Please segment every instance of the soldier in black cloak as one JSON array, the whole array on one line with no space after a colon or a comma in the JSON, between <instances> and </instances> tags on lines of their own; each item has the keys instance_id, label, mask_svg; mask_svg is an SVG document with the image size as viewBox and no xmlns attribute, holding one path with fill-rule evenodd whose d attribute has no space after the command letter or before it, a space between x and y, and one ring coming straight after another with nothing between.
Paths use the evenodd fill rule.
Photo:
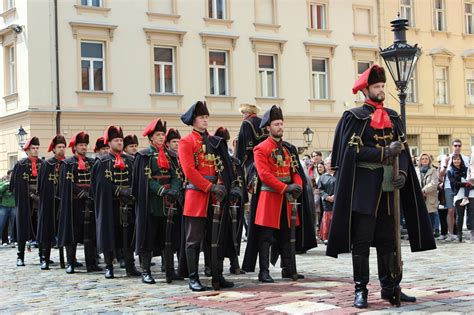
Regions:
<instances>
[{"instance_id":1,"label":"soldier in black cloak","mask_svg":"<svg viewBox=\"0 0 474 315\"><path fill-rule=\"evenodd\" d=\"M66 139L61 135L57 135L52 139L47 152L53 152L54 156L48 159L43 163L39 173L38 180L39 207L38 210L38 225L37 242L42 245L43 253L43 261L41 265L41 270L49 270L51 247L57 237L59 220L59 201L58 197L60 164L65 159Z\"/></svg>"},{"instance_id":2,"label":"soldier in black cloak","mask_svg":"<svg viewBox=\"0 0 474 315\"><path fill-rule=\"evenodd\" d=\"M74 155L64 160L60 167L59 186L60 208L60 215L58 237L58 245L66 247L67 262L66 269L66 273L73 274L77 263L76 258L77 243L83 243L87 270L86 272L103 271L97 264L96 249L96 230L93 199L92 201L90 188L91 180L91 173L94 160L86 156L89 139L89 135L84 132L78 132L71 140L69 144Z\"/></svg>"},{"instance_id":3,"label":"soldier in black cloak","mask_svg":"<svg viewBox=\"0 0 474 315\"><path fill-rule=\"evenodd\" d=\"M369 260L370 246L375 246L377 250L378 269L382 298L391 301L395 290L399 288L399 282L392 277L392 271L395 264L395 234L393 212L393 189L400 189L401 206L406 222L412 251L422 251L436 248L430 221L420 187L417 179L408 147L402 121L395 111L383 106L385 95L384 90L386 79L384 68L374 65L363 73L353 87L353 94L362 91L366 97L364 105L349 110L344 113L336 128L332 154L331 165L336 171L335 201L333 209L333 214L326 255L338 258L338 254L352 252L353 274L355 285L354 307L366 309L368 291L366 286L369 280ZM400 176L395 180L392 176L392 157L399 155ZM400 301L416 302L416 298L405 295L402 291Z\"/></svg>"},{"instance_id":4,"label":"soldier in black cloak","mask_svg":"<svg viewBox=\"0 0 474 315\"><path fill-rule=\"evenodd\" d=\"M28 156L17 162L13 170L9 188L14 194L17 208L16 221L16 239L18 243L17 266L24 266L24 257L26 242L36 238L38 211L38 207L39 197L37 191L37 180L43 161L38 158L39 154L39 149L40 143L38 137L33 137L24 145L23 149ZM42 263L42 249L40 245L38 254L40 259L40 263Z\"/></svg>"}]
</instances>

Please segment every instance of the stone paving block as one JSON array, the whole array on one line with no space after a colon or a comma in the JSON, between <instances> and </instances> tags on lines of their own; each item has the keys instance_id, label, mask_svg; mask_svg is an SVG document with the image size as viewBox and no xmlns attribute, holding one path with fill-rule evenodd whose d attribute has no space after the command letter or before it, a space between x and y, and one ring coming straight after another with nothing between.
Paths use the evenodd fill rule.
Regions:
<instances>
[{"instance_id":1,"label":"stone paving block","mask_svg":"<svg viewBox=\"0 0 474 315\"><path fill-rule=\"evenodd\" d=\"M305 301L301 301L297 302L290 303L271 306L264 309L266 310L277 311L292 314L306 314L310 313L323 311L333 309L338 307L330 304L311 302Z\"/></svg>"}]
</instances>

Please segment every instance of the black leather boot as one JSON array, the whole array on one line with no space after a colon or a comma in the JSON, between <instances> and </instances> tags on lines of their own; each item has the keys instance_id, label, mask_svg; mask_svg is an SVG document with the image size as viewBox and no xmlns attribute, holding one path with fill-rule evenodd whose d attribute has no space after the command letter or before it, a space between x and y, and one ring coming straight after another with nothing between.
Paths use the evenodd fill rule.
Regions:
<instances>
[{"instance_id":1,"label":"black leather boot","mask_svg":"<svg viewBox=\"0 0 474 315\"><path fill-rule=\"evenodd\" d=\"M86 264L86 268L87 272L88 272L102 271L103 269L102 268L98 266L97 258L97 254L96 247L91 243L93 242L85 242L84 244L84 248ZM113 260L113 252L112 254L112 262ZM113 272L112 270L112 274L113 276ZM113 271L113 266L112 269Z\"/></svg>"},{"instance_id":2,"label":"black leather boot","mask_svg":"<svg viewBox=\"0 0 474 315\"><path fill-rule=\"evenodd\" d=\"M151 253L145 253L140 256L141 258L143 272L142 270L142 282L146 284L154 284L155 282L154 278L152 277L150 268L151 264Z\"/></svg>"},{"instance_id":3,"label":"black leather boot","mask_svg":"<svg viewBox=\"0 0 474 315\"><path fill-rule=\"evenodd\" d=\"M50 245L43 245L43 259L41 265L41 270L49 270L51 248Z\"/></svg>"},{"instance_id":4,"label":"black leather boot","mask_svg":"<svg viewBox=\"0 0 474 315\"><path fill-rule=\"evenodd\" d=\"M205 291L206 289L200 282L198 272L198 261L199 255L198 257L199 252L194 248L187 248L186 251L186 257L189 277L189 288L193 291L198 291L196 292Z\"/></svg>"},{"instance_id":5,"label":"black leather boot","mask_svg":"<svg viewBox=\"0 0 474 315\"><path fill-rule=\"evenodd\" d=\"M18 252L17 255L16 266L20 267L21 266L25 266L24 261L24 251L22 252Z\"/></svg>"},{"instance_id":6,"label":"black leather boot","mask_svg":"<svg viewBox=\"0 0 474 315\"><path fill-rule=\"evenodd\" d=\"M397 291L400 292L400 302L416 302L416 297L409 296L403 293L399 285L392 276L391 272L393 269L395 261L395 257L394 253L390 253L382 256L377 255L378 269L379 279L381 287L381 298L389 301L393 305L399 306L398 302L395 298L395 294Z\"/></svg>"},{"instance_id":7,"label":"black leather boot","mask_svg":"<svg viewBox=\"0 0 474 315\"><path fill-rule=\"evenodd\" d=\"M291 250L290 243L285 243L283 246L280 254L281 260L282 272L281 270L282 278L285 279L293 279L293 276L291 272L292 263ZM297 273L297 279L304 279L304 275L300 274Z\"/></svg>"},{"instance_id":8,"label":"black leather boot","mask_svg":"<svg viewBox=\"0 0 474 315\"><path fill-rule=\"evenodd\" d=\"M260 244L259 253L259 266L260 272L259 270L258 280L265 283L273 283L274 281L269 272L269 267L270 259L269 261L270 249L270 243L268 242L263 242Z\"/></svg>"},{"instance_id":9,"label":"black leather boot","mask_svg":"<svg viewBox=\"0 0 474 315\"><path fill-rule=\"evenodd\" d=\"M367 297L368 299L368 293L367 286L369 279L369 258L364 256L358 255L352 255L353 267L353 276L355 284L355 289L354 306L357 308L367 308L368 306Z\"/></svg>"},{"instance_id":10,"label":"black leather boot","mask_svg":"<svg viewBox=\"0 0 474 315\"><path fill-rule=\"evenodd\" d=\"M105 278L108 279L112 279L114 278L113 265L113 252L110 251L102 253L104 254L104 263L106 264L105 271Z\"/></svg>"},{"instance_id":11,"label":"black leather boot","mask_svg":"<svg viewBox=\"0 0 474 315\"><path fill-rule=\"evenodd\" d=\"M123 256L124 261L125 259L125 267L127 276L132 277L137 277L141 276L141 274L136 268L134 262L133 254L133 250L128 248L122 250Z\"/></svg>"},{"instance_id":12,"label":"black leather boot","mask_svg":"<svg viewBox=\"0 0 474 315\"><path fill-rule=\"evenodd\" d=\"M66 268L65 270L67 274L71 274L75 273L75 269L76 261L75 257L76 251L76 245L74 244L75 245L70 245L65 247L66 249L66 253L67 261Z\"/></svg>"},{"instance_id":13,"label":"black leather boot","mask_svg":"<svg viewBox=\"0 0 474 315\"><path fill-rule=\"evenodd\" d=\"M241 274L245 274L245 271L240 268L238 257L237 255L236 255L231 258L230 259L230 265L229 272L232 274L237 274L235 275Z\"/></svg>"}]
</instances>

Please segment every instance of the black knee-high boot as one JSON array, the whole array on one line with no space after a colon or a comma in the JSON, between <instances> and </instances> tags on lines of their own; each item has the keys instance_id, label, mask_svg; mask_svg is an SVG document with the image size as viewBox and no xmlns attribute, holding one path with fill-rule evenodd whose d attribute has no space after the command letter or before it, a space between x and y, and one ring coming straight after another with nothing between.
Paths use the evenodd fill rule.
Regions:
<instances>
[{"instance_id":1,"label":"black knee-high boot","mask_svg":"<svg viewBox=\"0 0 474 315\"><path fill-rule=\"evenodd\" d=\"M354 306L358 308L367 308L368 306L367 297L368 299L368 294L367 285L369 281L369 258L365 256L357 255L352 255L353 267L353 277L355 284L355 289Z\"/></svg>"},{"instance_id":2,"label":"black knee-high boot","mask_svg":"<svg viewBox=\"0 0 474 315\"><path fill-rule=\"evenodd\" d=\"M260 268L258 277L259 281L266 283L270 283L274 282L273 278L271 277L269 272L270 256L270 242L266 242L264 241L260 243L259 254L259 268Z\"/></svg>"},{"instance_id":3,"label":"black knee-high boot","mask_svg":"<svg viewBox=\"0 0 474 315\"><path fill-rule=\"evenodd\" d=\"M392 276L392 271L394 267L395 257L394 253L390 253L382 256L377 256L378 267L378 271L379 279L381 287L381 295L382 299L389 300L391 304L395 305L399 302L394 299L394 294L395 290L400 290L400 301L405 302L416 302L416 297L408 296L402 292L399 285Z\"/></svg>"},{"instance_id":4,"label":"black knee-high boot","mask_svg":"<svg viewBox=\"0 0 474 315\"><path fill-rule=\"evenodd\" d=\"M142 272L142 282L148 284L154 284L155 282L154 278L152 277L150 267L151 269L151 254L152 253L148 252L141 255L140 255L142 266L143 271Z\"/></svg>"}]
</instances>

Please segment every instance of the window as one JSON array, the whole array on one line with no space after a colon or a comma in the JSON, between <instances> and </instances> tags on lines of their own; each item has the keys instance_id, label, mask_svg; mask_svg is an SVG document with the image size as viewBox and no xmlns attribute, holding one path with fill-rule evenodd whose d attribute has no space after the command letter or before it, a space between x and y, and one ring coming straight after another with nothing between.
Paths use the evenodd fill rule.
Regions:
<instances>
[{"instance_id":1,"label":"window","mask_svg":"<svg viewBox=\"0 0 474 315\"><path fill-rule=\"evenodd\" d=\"M16 83L16 60L15 47L16 46L13 45L5 47L5 53L6 69L5 73L6 87L6 95L10 95L15 93L17 92Z\"/></svg>"},{"instance_id":2,"label":"window","mask_svg":"<svg viewBox=\"0 0 474 315\"><path fill-rule=\"evenodd\" d=\"M357 64L357 78L359 78L362 73L371 67L372 63L373 62L367 61L358 61ZM365 101L365 96L360 90L358 93L358 100L361 101Z\"/></svg>"},{"instance_id":3,"label":"window","mask_svg":"<svg viewBox=\"0 0 474 315\"><path fill-rule=\"evenodd\" d=\"M13 169L13 168L17 162L18 158L19 157L15 154L11 155L9 155L8 158L9 169Z\"/></svg>"},{"instance_id":4,"label":"window","mask_svg":"<svg viewBox=\"0 0 474 315\"><path fill-rule=\"evenodd\" d=\"M410 26L414 26L413 13L413 5L412 0L400 0L400 8L401 18L407 19L408 21L408 25Z\"/></svg>"},{"instance_id":5,"label":"window","mask_svg":"<svg viewBox=\"0 0 474 315\"><path fill-rule=\"evenodd\" d=\"M326 5L324 4L314 3L310 5L310 15L311 19L310 24L311 22L310 28L312 29L325 30L327 29L326 22Z\"/></svg>"},{"instance_id":6,"label":"window","mask_svg":"<svg viewBox=\"0 0 474 315\"><path fill-rule=\"evenodd\" d=\"M154 47L154 68L155 90L156 93L164 94L167 93L176 93L175 82L175 57L174 48L170 47Z\"/></svg>"},{"instance_id":7,"label":"window","mask_svg":"<svg viewBox=\"0 0 474 315\"><path fill-rule=\"evenodd\" d=\"M224 96L229 94L228 91L228 51L209 51L209 65L210 95L220 95Z\"/></svg>"},{"instance_id":8,"label":"window","mask_svg":"<svg viewBox=\"0 0 474 315\"><path fill-rule=\"evenodd\" d=\"M174 1L172 0L149 0L149 11L154 13L169 14L173 14L174 12Z\"/></svg>"},{"instance_id":9,"label":"window","mask_svg":"<svg viewBox=\"0 0 474 315\"><path fill-rule=\"evenodd\" d=\"M226 19L226 9L225 4L226 6L226 0L208 0L208 8L209 18L220 19Z\"/></svg>"},{"instance_id":10,"label":"window","mask_svg":"<svg viewBox=\"0 0 474 315\"><path fill-rule=\"evenodd\" d=\"M439 154L442 155L450 154L450 135L438 135L438 140Z\"/></svg>"},{"instance_id":11,"label":"window","mask_svg":"<svg viewBox=\"0 0 474 315\"><path fill-rule=\"evenodd\" d=\"M445 21L445 5L444 0L434 0L435 4L434 9L434 27L435 31L444 31L446 30Z\"/></svg>"},{"instance_id":12,"label":"window","mask_svg":"<svg viewBox=\"0 0 474 315\"><path fill-rule=\"evenodd\" d=\"M474 11L474 4L472 3L466 2L465 4L464 2L465 10L465 33L468 34L474 34L474 17L473 19Z\"/></svg>"},{"instance_id":13,"label":"window","mask_svg":"<svg viewBox=\"0 0 474 315\"><path fill-rule=\"evenodd\" d=\"M276 0L255 0L256 23L267 24L276 24L275 8L275 4L274 1Z\"/></svg>"},{"instance_id":14,"label":"window","mask_svg":"<svg viewBox=\"0 0 474 315\"><path fill-rule=\"evenodd\" d=\"M258 55L259 64L259 68L260 88L261 97L277 97L276 85L277 87L276 76L276 55Z\"/></svg>"},{"instance_id":15,"label":"window","mask_svg":"<svg viewBox=\"0 0 474 315\"><path fill-rule=\"evenodd\" d=\"M101 7L102 5L102 0L81 0L81 5L86 6Z\"/></svg>"},{"instance_id":16,"label":"window","mask_svg":"<svg viewBox=\"0 0 474 315\"><path fill-rule=\"evenodd\" d=\"M7 0L6 3L6 9L5 11L12 9L15 7L15 0Z\"/></svg>"},{"instance_id":17,"label":"window","mask_svg":"<svg viewBox=\"0 0 474 315\"><path fill-rule=\"evenodd\" d=\"M327 59L312 59L312 70L313 92L313 99L328 99L328 74L327 63L328 65Z\"/></svg>"},{"instance_id":18,"label":"window","mask_svg":"<svg viewBox=\"0 0 474 315\"><path fill-rule=\"evenodd\" d=\"M417 93L416 74L416 69L414 69L411 77L407 85L407 91L406 89L407 97L406 101L409 103L417 103Z\"/></svg>"},{"instance_id":19,"label":"window","mask_svg":"<svg viewBox=\"0 0 474 315\"><path fill-rule=\"evenodd\" d=\"M419 156L420 152L419 143L419 135L407 135L407 141L410 151L410 153L412 157L417 156Z\"/></svg>"},{"instance_id":20,"label":"window","mask_svg":"<svg viewBox=\"0 0 474 315\"><path fill-rule=\"evenodd\" d=\"M100 42L89 42L81 41L81 63L82 85L82 91L104 91L105 82L104 59L104 44Z\"/></svg>"},{"instance_id":21,"label":"window","mask_svg":"<svg viewBox=\"0 0 474 315\"><path fill-rule=\"evenodd\" d=\"M446 67L440 66L436 66L435 69L436 91L436 104L448 104L448 68Z\"/></svg>"},{"instance_id":22,"label":"window","mask_svg":"<svg viewBox=\"0 0 474 315\"><path fill-rule=\"evenodd\" d=\"M354 30L355 34L372 34L372 24L371 22L372 18L371 14L371 10L372 9L368 8L356 7L354 13Z\"/></svg>"},{"instance_id":23,"label":"window","mask_svg":"<svg viewBox=\"0 0 474 315\"><path fill-rule=\"evenodd\" d=\"M467 104L470 105L474 105L474 69L466 69L466 82L467 100Z\"/></svg>"}]
</instances>

